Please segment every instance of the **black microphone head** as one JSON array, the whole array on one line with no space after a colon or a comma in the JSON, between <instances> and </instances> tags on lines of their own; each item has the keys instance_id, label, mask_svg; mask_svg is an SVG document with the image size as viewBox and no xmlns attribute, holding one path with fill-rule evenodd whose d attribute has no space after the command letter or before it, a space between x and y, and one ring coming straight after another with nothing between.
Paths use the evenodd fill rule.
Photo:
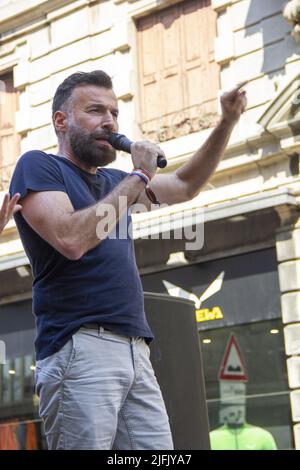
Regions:
<instances>
[{"instance_id":1,"label":"black microphone head","mask_svg":"<svg viewBox=\"0 0 300 470\"><path fill-rule=\"evenodd\" d=\"M107 140L116 150L119 150L124 151L128 153L131 153L131 146L133 142L126 137L125 135L117 133L110 133ZM167 166L167 161L165 157L161 155L158 155L157 160L157 165L159 168L163 168Z\"/></svg>"},{"instance_id":2,"label":"black microphone head","mask_svg":"<svg viewBox=\"0 0 300 470\"><path fill-rule=\"evenodd\" d=\"M125 135L117 133L110 133L110 134L107 140L116 150L120 150L124 151L128 153L131 153L130 148L132 143Z\"/></svg>"},{"instance_id":3,"label":"black microphone head","mask_svg":"<svg viewBox=\"0 0 300 470\"><path fill-rule=\"evenodd\" d=\"M167 165L167 161L165 157L160 155L158 155L157 160L157 166L160 168L165 168Z\"/></svg>"}]
</instances>

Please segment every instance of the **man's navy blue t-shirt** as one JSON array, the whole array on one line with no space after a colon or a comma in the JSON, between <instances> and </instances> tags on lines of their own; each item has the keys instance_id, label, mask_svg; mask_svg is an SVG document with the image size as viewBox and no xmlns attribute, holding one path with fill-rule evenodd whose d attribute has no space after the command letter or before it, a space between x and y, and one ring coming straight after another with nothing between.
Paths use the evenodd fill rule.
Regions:
<instances>
[{"instance_id":1,"label":"man's navy blue t-shirt","mask_svg":"<svg viewBox=\"0 0 300 470\"><path fill-rule=\"evenodd\" d=\"M37 360L43 359L59 350L84 323L97 323L118 333L130 336L143 336L149 342L153 337L145 316L142 286L136 264L132 236L125 237L123 228L120 236L118 227L124 220L120 220L115 233L116 237L108 237L97 246L86 253L78 260L71 260L63 256L33 230L19 212L14 216L24 248L31 264L34 278L33 287L33 310L36 317L37 335L35 343ZM83 209L102 199L128 175L124 171L113 169L98 169L95 175L82 170L66 158L35 150L26 153L19 159L11 181L10 194L20 193L22 199L31 191L63 191L67 194L75 210ZM132 220L128 212L124 217L127 228Z\"/></svg>"}]
</instances>

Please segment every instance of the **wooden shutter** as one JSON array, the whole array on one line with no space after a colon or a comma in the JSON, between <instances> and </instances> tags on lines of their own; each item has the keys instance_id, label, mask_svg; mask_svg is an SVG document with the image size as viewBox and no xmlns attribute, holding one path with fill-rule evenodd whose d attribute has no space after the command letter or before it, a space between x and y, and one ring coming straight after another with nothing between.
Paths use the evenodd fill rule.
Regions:
<instances>
[{"instance_id":1,"label":"wooden shutter","mask_svg":"<svg viewBox=\"0 0 300 470\"><path fill-rule=\"evenodd\" d=\"M219 86L219 67L214 60L214 41L216 34L216 13L212 10L210 0L187 0L180 3L159 11L139 20L137 25L138 33L139 71L141 106L141 127L145 137L158 141L170 139L214 124L216 119L217 103L216 97Z\"/></svg>"},{"instance_id":2,"label":"wooden shutter","mask_svg":"<svg viewBox=\"0 0 300 470\"><path fill-rule=\"evenodd\" d=\"M20 137L15 130L15 114L18 109L18 93L13 86L13 73L7 73L7 74L0 76L0 190L6 189L8 187L13 170L18 156L20 152Z\"/></svg>"}]
</instances>

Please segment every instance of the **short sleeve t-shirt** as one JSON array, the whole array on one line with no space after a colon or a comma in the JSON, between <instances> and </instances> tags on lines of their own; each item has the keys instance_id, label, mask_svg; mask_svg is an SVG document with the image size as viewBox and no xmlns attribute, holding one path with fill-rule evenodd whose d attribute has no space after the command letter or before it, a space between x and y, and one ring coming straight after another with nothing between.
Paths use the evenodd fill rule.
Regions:
<instances>
[{"instance_id":1,"label":"short sleeve t-shirt","mask_svg":"<svg viewBox=\"0 0 300 470\"><path fill-rule=\"evenodd\" d=\"M59 350L84 323L97 323L118 333L130 336L142 336L149 342L153 337L145 316L142 286L136 264L132 237L130 235L131 219L129 211L120 220L114 232L97 246L86 253L78 260L71 260L65 257L37 234L30 226L19 212L14 216L25 251L30 261L33 273L33 311L36 317L37 336L35 343L37 360L43 359ZM26 153L18 160L10 186L10 194L21 193L21 200L31 191L61 191L67 194L75 210L83 209L102 199L128 175L124 171L113 169L98 168L96 174L91 174L82 170L66 158L35 150Z\"/></svg>"}]
</instances>

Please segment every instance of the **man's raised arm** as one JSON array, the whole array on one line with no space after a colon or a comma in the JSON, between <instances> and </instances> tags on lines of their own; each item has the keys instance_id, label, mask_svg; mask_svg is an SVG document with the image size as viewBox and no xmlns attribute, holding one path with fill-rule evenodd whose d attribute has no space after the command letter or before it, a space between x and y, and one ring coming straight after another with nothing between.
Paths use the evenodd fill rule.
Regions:
<instances>
[{"instance_id":1,"label":"man's raised arm","mask_svg":"<svg viewBox=\"0 0 300 470\"><path fill-rule=\"evenodd\" d=\"M245 111L247 103L245 91L239 91L243 83L231 91L222 95L221 100L222 112L222 116L219 123L214 129L209 137L199 150L197 150L190 160L179 168L174 172L169 174L157 174L150 183L150 187L154 192L160 202L170 204L183 202L194 198L200 191L206 183L217 167L223 155L234 127L240 118L241 114ZM144 201L140 197L139 202Z\"/></svg>"}]
</instances>

